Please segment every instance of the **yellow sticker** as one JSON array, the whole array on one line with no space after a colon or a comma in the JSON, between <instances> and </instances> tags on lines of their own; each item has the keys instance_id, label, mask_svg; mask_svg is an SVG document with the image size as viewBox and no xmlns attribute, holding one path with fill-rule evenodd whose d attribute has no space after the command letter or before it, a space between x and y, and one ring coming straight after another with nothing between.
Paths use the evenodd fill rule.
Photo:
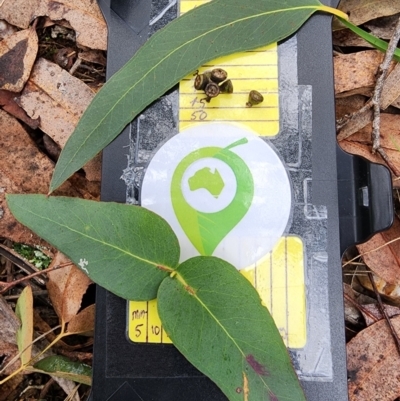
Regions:
<instances>
[{"instance_id":1,"label":"yellow sticker","mask_svg":"<svg viewBox=\"0 0 400 401\"><path fill-rule=\"evenodd\" d=\"M294 236L285 236L280 239L274 249L259 262L248 268L241 270L242 274L249 280L258 291L264 304L269 310L274 319L286 345L291 348L303 348L306 343L306 311L303 243L300 237ZM156 299L148 302L140 302L130 301L129 306L129 338L134 342L157 343L172 343L163 329L156 308Z\"/></svg>"}]
</instances>

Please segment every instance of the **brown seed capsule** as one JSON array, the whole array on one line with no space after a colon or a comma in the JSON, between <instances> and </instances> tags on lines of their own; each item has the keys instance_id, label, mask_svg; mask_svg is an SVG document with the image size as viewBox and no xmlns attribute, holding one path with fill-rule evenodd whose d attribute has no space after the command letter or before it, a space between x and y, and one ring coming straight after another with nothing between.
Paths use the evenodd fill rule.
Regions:
<instances>
[{"instance_id":1,"label":"brown seed capsule","mask_svg":"<svg viewBox=\"0 0 400 401\"><path fill-rule=\"evenodd\" d=\"M210 81L211 72L209 71L204 72L206 73L198 74L197 72L194 84L195 89L198 90L204 90L207 85Z\"/></svg>"},{"instance_id":2,"label":"brown seed capsule","mask_svg":"<svg viewBox=\"0 0 400 401\"><path fill-rule=\"evenodd\" d=\"M204 91L207 96L205 99L208 102L210 102L211 98L213 98L219 95L220 94L220 90L219 86L215 83L213 82L209 82L211 83L208 83Z\"/></svg>"},{"instance_id":3,"label":"brown seed capsule","mask_svg":"<svg viewBox=\"0 0 400 401\"><path fill-rule=\"evenodd\" d=\"M228 75L226 71L220 68L216 68L211 71L211 77L210 77L213 82L218 83L222 82L226 80Z\"/></svg>"},{"instance_id":4,"label":"brown seed capsule","mask_svg":"<svg viewBox=\"0 0 400 401\"><path fill-rule=\"evenodd\" d=\"M229 94L233 93L233 85L231 80L229 79L219 85L220 91L222 93Z\"/></svg>"},{"instance_id":5,"label":"brown seed capsule","mask_svg":"<svg viewBox=\"0 0 400 401\"><path fill-rule=\"evenodd\" d=\"M247 107L251 107L254 105L256 105L262 103L264 99L262 95L262 94L255 90L251 90L249 94L248 101L246 104Z\"/></svg>"}]
</instances>

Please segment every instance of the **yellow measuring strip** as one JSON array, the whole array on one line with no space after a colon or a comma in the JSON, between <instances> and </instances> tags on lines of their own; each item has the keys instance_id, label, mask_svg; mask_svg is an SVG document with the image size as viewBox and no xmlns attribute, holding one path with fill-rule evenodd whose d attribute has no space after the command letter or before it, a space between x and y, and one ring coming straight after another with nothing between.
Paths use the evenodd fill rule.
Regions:
<instances>
[{"instance_id":1,"label":"yellow measuring strip","mask_svg":"<svg viewBox=\"0 0 400 401\"><path fill-rule=\"evenodd\" d=\"M279 100L278 63L277 44L250 51L242 52L216 59L200 68L199 74L216 66L224 68L228 73L228 78L232 80L234 90L232 94L222 94L212 99L210 103L200 102L206 96L193 88L193 76L187 76L181 81L179 91L179 131L183 131L186 127L205 123L218 121L243 124L262 136L276 136L279 132ZM256 90L264 96L264 102L252 108L245 107L250 90ZM209 1L210 0L197 1L181 0L180 5L181 14Z\"/></svg>"},{"instance_id":2,"label":"yellow measuring strip","mask_svg":"<svg viewBox=\"0 0 400 401\"><path fill-rule=\"evenodd\" d=\"M279 96L278 57L277 45L270 46L247 52L243 52L217 59L199 69L199 74L218 66L227 70L229 79L233 82L234 90L233 94L221 94L209 103L199 101L206 96L193 88L194 76L188 76L181 81L179 91L179 132L190 126L218 121L241 124L251 129L261 136L273 137L279 133ZM292 236L281 237L273 250L260 261L240 272L254 285L273 317L287 346L294 348L303 348L306 342L306 315L303 242L300 237ZM163 329L157 311L157 304L154 300L147 302L129 302L128 335L132 341L146 343L172 343ZM265 102L251 108L246 107L249 91L254 89L263 94ZM181 14L210 0L180 0L180 8Z\"/></svg>"}]
</instances>

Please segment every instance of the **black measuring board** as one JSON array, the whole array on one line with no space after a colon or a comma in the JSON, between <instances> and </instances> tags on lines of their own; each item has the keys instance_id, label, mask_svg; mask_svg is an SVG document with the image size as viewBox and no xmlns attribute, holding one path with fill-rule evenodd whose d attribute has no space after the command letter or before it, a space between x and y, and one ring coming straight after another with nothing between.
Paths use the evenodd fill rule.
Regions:
<instances>
[{"instance_id":1,"label":"black measuring board","mask_svg":"<svg viewBox=\"0 0 400 401\"><path fill-rule=\"evenodd\" d=\"M270 135L260 139L279 156L291 187L290 211L282 238L286 248L300 244L305 273L299 276L305 288L304 321L299 330L290 333L287 320L283 332L308 400L347 400L347 385L341 266L341 255L348 246L364 240L374 232L387 228L392 222L392 203L390 176L387 169L341 151L336 142L332 61L331 16L316 14L292 37L276 47L278 91L267 89L267 94L278 107L264 111L270 115L262 124L271 124ZM151 341L151 331L140 341L135 341L134 327L130 328L130 317L140 318L140 310L97 286L92 400L173 401L223 401L227 399L213 383L194 368L168 341L158 340L158 332L153 333L156 340ZM136 204L145 203L152 184L146 183L146 171L154 169L162 155L161 150L179 136L180 128L186 124L185 117L185 86L170 91L134 121L103 152L101 200ZM178 15L180 2L167 0L98 0L107 22L109 31L107 77L111 76L144 44L148 37ZM278 111L279 126L275 134L273 126ZM337 0L323 2L330 6L337 6ZM239 112L234 123L242 118ZM238 110L233 105L232 116Z\"/></svg>"}]
</instances>

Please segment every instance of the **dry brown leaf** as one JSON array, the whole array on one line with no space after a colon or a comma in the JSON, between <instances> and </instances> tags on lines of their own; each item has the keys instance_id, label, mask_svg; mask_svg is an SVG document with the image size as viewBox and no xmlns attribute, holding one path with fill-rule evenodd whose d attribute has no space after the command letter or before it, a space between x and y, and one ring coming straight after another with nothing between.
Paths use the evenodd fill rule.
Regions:
<instances>
[{"instance_id":1,"label":"dry brown leaf","mask_svg":"<svg viewBox=\"0 0 400 401\"><path fill-rule=\"evenodd\" d=\"M33 120L26 114L25 110L20 107L16 100L18 99L20 94L15 93L10 91L0 90L0 106L6 111L15 117L24 122L32 128L34 129L38 128L39 124L39 119Z\"/></svg>"},{"instance_id":2,"label":"dry brown leaf","mask_svg":"<svg viewBox=\"0 0 400 401\"><path fill-rule=\"evenodd\" d=\"M360 323L361 315L361 314L358 308L357 308L350 302L345 298L344 299L344 309L345 321L349 322L354 325L358 325ZM351 286L349 284L343 283L343 292L350 298L356 302L357 302L357 300L355 292Z\"/></svg>"},{"instance_id":3,"label":"dry brown leaf","mask_svg":"<svg viewBox=\"0 0 400 401\"><path fill-rule=\"evenodd\" d=\"M382 39L390 40L394 32L397 23L400 16L400 14L396 14L391 16L379 18L371 21L365 24L365 27L369 29L372 34Z\"/></svg>"},{"instance_id":4,"label":"dry brown leaf","mask_svg":"<svg viewBox=\"0 0 400 401\"><path fill-rule=\"evenodd\" d=\"M0 159L0 237L4 237L16 242L20 242L35 245L40 245L49 246L31 231L16 221L7 207L5 200L5 193L47 193L54 165L47 157L39 151L28 134L18 122L16 119L0 109ZM79 194L68 181L60 190L59 195L72 196L79 196Z\"/></svg>"},{"instance_id":5,"label":"dry brown leaf","mask_svg":"<svg viewBox=\"0 0 400 401\"><path fill-rule=\"evenodd\" d=\"M400 285L391 284L387 282L382 278L374 274L373 274L375 285L379 294L386 300L396 305L400 305ZM374 289L370 280L368 274L361 274L357 276L357 278L359 283L362 287L374 292Z\"/></svg>"},{"instance_id":6,"label":"dry brown leaf","mask_svg":"<svg viewBox=\"0 0 400 401\"><path fill-rule=\"evenodd\" d=\"M48 275L47 289L55 310L61 321L67 323L75 316L76 316L81 306L82 298L91 282L91 280L75 266L72 265L49 272ZM49 267L70 262L70 261L66 256L59 252L58 252Z\"/></svg>"},{"instance_id":7,"label":"dry brown leaf","mask_svg":"<svg viewBox=\"0 0 400 401\"><path fill-rule=\"evenodd\" d=\"M352 95L352 96L340 98L336 99L335 103L336 119L339 120L348 115L357 111L364 106L367 100L366 96L358 95Z\"/></svg>"},{"instance_id":8,"label":"dry brown leaf","mask_svg":"<svg viewBox=\"0 0 400 401\"><path fill-rule=\"evenodd\" d=\"M28 28L29 24L34 18L35 14L35 10L37 10L42 0L4 0L0 9L0 19L6 20L10 24L16 26L20 28ZM18 12L15 11L18 10Z\"/></svg>"},{"instance_id":9,"label":"dry brown leaf","mask_svg":"<svg viewBox=\"0 0 400 401\"><path fill-rule=\"evenodd\" d=\"M381 113L381 144L387 155L392 165L398 169L400 169L400 115ZM351 135L345 140L341 140L343 133L341 131L338 137L339 143L342 149L350 153L362 156L371 161L381 164L385 164L380 156L371 152L372 147L371 140L372 125L368 124L358 132ZM393 176L393 184L396 188L400 186L400 182L397 178Z\"/></svg>"},{"instance_id":10,"label":"dry brown leaf","mask_svg":"<svg viewBox=\"0 0 400 401\"><path fill-rule=\"evenodd\" d=\"M367 50L365 51L348 54L342 54L335 57L334 58L335 90L336 94L364 94L369 91L375 86L376 74L383 59L383 53L376 50Z\"/></svg>"},{"instance_id":11,"label":"dry brown leaf","mask_svg":"<svg viewBox=\"0 0 400 401\"><path fill-rule=\"evenodd\" d=\"M383 148L387 150L391 150L400 152L400 115L384 113L382 112L380 122L381 140L381 144ZM372 123L351 136L349 140L356 142L367 144L371 144Z\"/></svg>"},{"instance_id":12,"label":"dry brown leaf","mask_svg":"<svg viewBox=\"0 0 400 401\"><path fill-rule=\"evenodd\" d=\"M15 400L19 399L19 395L21 391L18 391L18 387L24 379L24 375L23 374L19 374L13 377L1 386L0 397L0 401L6 401Z\"/></svg>"},{"instance_id":13,"label":"dry brown leaf","mask_svg":"<svg viewBox=\"0 0 400 401\"><path fill-rule=\"evenodd\" d=\"M338 8L349 15L351 22L356 25L359 25L370 20L385 16L389 16L400 12L400 2L396 0L341 0Z\"/></svg>"},{"instance_id":14,"label":"dry brown leaf","mask_svg":"<svg viewBox=\"0 0 400 401\"><path fill-rule=\"evenodd\" d=\"M40 16L48 16L52 21L67 20L71 26L76 32L77 44L94 49L106 50L107 46L107 27L103 17L96 1L90 0L28 0L5 0L1 8L0 6L0 19L4 19L13 25L23 28L27 28L32 20Z\"/></svg>"},{"instance_id":15,"label":"dry brown leaf","mask_svg":"<svg viewBox=\"0 0 400 401\"><path fill-rule=\"evenodd\" d=\"M0 89L8 90L14 92L20 92L23 88L30 75L32 67L37 55L38 47L38 38L35 29L31 28L17 32L0 41Z\"/></svg>"},{"instance_id":16,"label":"dry brown leaf","mask_svg":"<svg viewBox=\"0 0 400 401\"><path fill-rule=\"evenodd\" d=\"M94 330L95 308L94 304L87 307L80 312L69 321L67 332L71 334L79 334L83 335L92 336Z\"/></svg>"},{"instance_id":17,"label":"dry brown leaf","mask_svg":"<svg viewBox=\"0 0 400 401\"><path fill-rule=\"evenodd\" d=\"M5 21L4 20L0 20L0 39L3 39L13 34L17 31L15 27L13 25L9 24Z\"/></svg>"},{"instance_id":18,"label":"dry brown leaf","mask_svg":"<svg viewBox=\"0 0 400 401\"><path fill-rule=\"evenodd\" d=\"M381 109L385 110L388 107L394 102L397 108L399 106L399 102L395 102L400 97L400 87L399 83L400 79L400 64L397 63L386 79L382 90L381 99Z\"/></svg>"},{"instance_id":19,"label":"dry brown leaf","mask_svg":"<svg viewBox=\"0 0 400 401\"><path fill-rule=\"evenodd\" d=\"M343 128L341 128L337 136L337 141L341 141L349 137L365 127L373 121L373 112L372 107L368 109L363 111L364 112L359 113L351 119L345 124ZM359 96L358 94L353 96ZM347 98L342 98L345 99Z\"/></svg>"},{"instance_id":20,"label":"dry brown leaf","mask_svg":"<svg viewBox=\"0 0 400 401\"><path fill-rule=\"evenodd\" d=\"M18 355L19 351L18 350L18 346L12 343L6 341L2 342L0 340L0 359L2 362L0 365L0 371L3 367L5 368L1 376L4 375L6 376L12 373L20 367L20 359L16 358L14 362L9 365L10 361L14 359Z\"/></svg>"},{"instance_id":21,"label":"dry brown leaf","mask_svg":"<svg viewBox=\"0 0 400 401\"><path fill-rule=\"evenodd\" d=\"M335 104L336 102L336 118L340 125L341 120L345 121L347 116L351 115L352 113L356 112L364 106L367 100L366 96L358 95L352 95L352 96L337 98ZM348 121L340 131L337 137L338 141L345 139L349 136L358 131L372 121L373 113L372 109L365 110L365 112L358 114Z\"/></svg>"},{"instance_id":22,"label":"dry brown leaf","mask_svg":"<svg viewBox=\"0 0 400 401\"><path fill-rule=\"evenodd\" d=\"M22 106L32 118L41 118L40 128L50 136L62 147L63 147L83 113L95 95L90 88L80 80L72 76L66 71L54 63L42 58L40 58L35 64L27 86L22 93L20 102ZM44 100L45 104L41 105Z\"/></svg>"},{"instance_id":23,"label":"dry brown leaf","mask_svg":"<svg viewBox=\"0 0 400 401\"><path fill-rule=\"evenodd\" d=\"M357 245L357 247L366 265L378 276L385 280L388 284L395 285L400 285L400 222L398 218L396 217L391 228L383 232L374 235L370 240L363 244ZM384 245L397 238L399 239L388 245ZM379 247L380 249L375 251Z\"/></svg>"},{"instance_id":24,"label":"dry brown leaf","mask_svg":"<svg viewBox=\"0 0 400 401\"><path fill-rule=\"evenodd\" d=\"M369 305L364 305L363 308L368 311L371 315L375 316L376 319L374 320L367 314L366 313L362 313L364 317L366 325L369 326L382 319L384 319L378 306L379 305L373 304L367 304ZM400 308L396 306L388 305L384 305L385 309L386 312L389 317L393 317L399 315L400 315Z\"/></svg>"},{"instance_id":25,"label":"dry brown leaf","mask_svg":"<svg viewBox=\"0 0 400 401\"><path fill-rule=\"evenodd\" d=\"M356 47L373 48L373 46L367 42L358 35L357 35L348 29L339 29L332 32L333 45L343 47Z\"/></svg>"},{"instance_id":26,"label":"dry brown leaf","mask_svg":"<svg viewBox=\"0 0 400 401\"><path fill-rule=\"evenodd\" d=\"M90 88L80 80L72 76L66 71L56 64L42 58L35 63L31 76L24 89L20 98L20 104L32 119L40 118L40 128L47 134L62 148L74 130L81 116L95 95ZM98 156L84 167L86 174L86 178L90 181L100 181L100 157Z\"/></svg>"},{"instance_id":27,"label":"dry brown leaf","mask_svg":"<svg viewBox=\"0 0 400 401\"><path fill-rule=\"evenodd\" d=\"M4 368L12 358L18 354L18 350L16 336L17 331L20 326L20 322L11 308L0 294L0 362L0 370ZM18 357L17 362L11 366L3 373L7 375L13 371L20 366L20 361ZM3 361L3 357L5 358Z\"/></svg>"},{"instance_id":28,"label":"dry brown leaf","mask_svg":"<svg viewBox=\"0 0 400 401\"><path fill-rule=\"evenodd\" d=\"M43 319L42 318L37 308L34 308L34 328L37 333L42 334L47 333L46 338L48 342L49 343L53 342L57 336L51 329L51 326ZM57 347L63 348L70 351L74 350L74 347L67 344L62 340L59 339L53 346L59 348Z\"/></svg>"},{"instance_id":29,"label":"dry brown leaf","mask_svg":"<svg viewBox=\"0 0 400 401\"><path fill-rule=\"evenodd\" d=\"M89 50L87 51L79 52L78 57L84 61L92 63L99 64L103 66L106 66L106 59L102 52L97 50Z\"/></svg>"},{"instance_id":30,"label":"dry brown leaf","mask_svg":"<svg viewBox=\"0 0 400 401\"><path fill-rule=\"evenodd\" d=\"M400 365L400 358L391 333L385 320L381 320L365 329L350 341L347 345L347 364L349 380L348 384L349 392L349 401L392 401L400 396L400 379L399 375ZM393 325L398 335L400 335L400 316L391 319Z\"/></svg>"}]
</instances>

